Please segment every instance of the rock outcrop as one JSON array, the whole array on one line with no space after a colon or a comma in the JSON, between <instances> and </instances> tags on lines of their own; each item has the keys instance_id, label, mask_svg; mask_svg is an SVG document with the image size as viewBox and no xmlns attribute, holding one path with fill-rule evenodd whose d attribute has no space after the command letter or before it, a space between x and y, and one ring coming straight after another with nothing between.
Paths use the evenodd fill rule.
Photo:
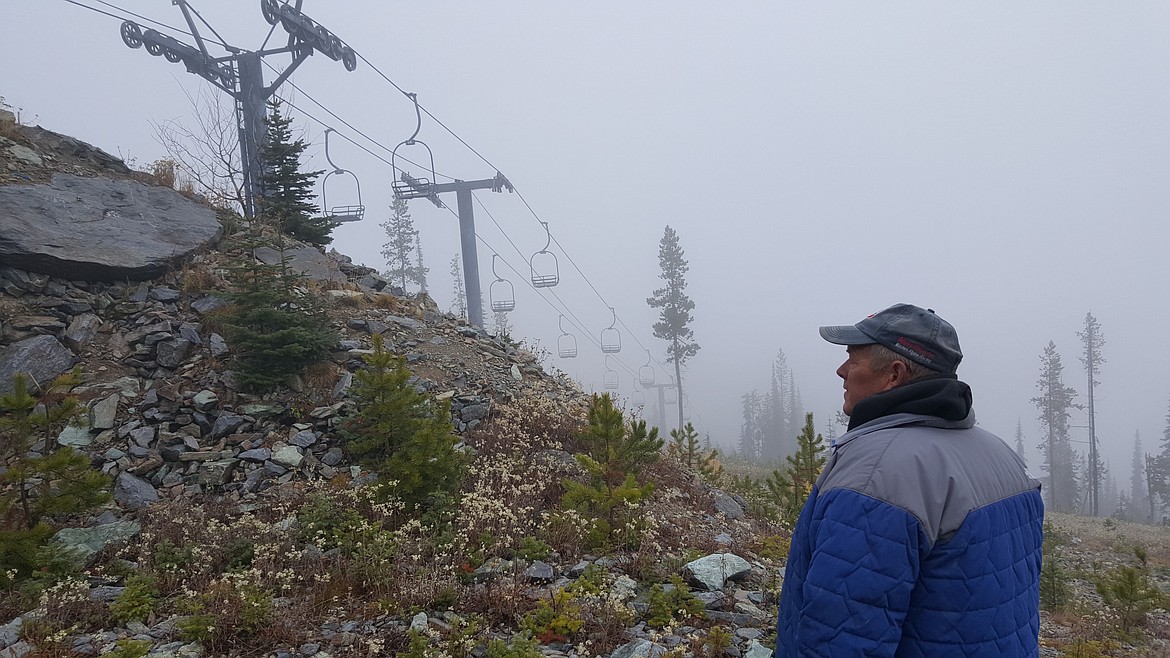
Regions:
<instances>
[{"instance_id":1,"label":"rock outcrop","mask_svg":"<svg viewBox=\"0 0 1170 658\"><path fill-rule=\"evenodd\" d=\"M72 280L105 281L141 280L159 275L194 252L218 240L222 229L211 209L186 198L170 188L151 186L128 179L85 178L68 174L56 174L49 185L9 185L0 187L0 260L4 265Z\"/></svg>"}]
</instances>

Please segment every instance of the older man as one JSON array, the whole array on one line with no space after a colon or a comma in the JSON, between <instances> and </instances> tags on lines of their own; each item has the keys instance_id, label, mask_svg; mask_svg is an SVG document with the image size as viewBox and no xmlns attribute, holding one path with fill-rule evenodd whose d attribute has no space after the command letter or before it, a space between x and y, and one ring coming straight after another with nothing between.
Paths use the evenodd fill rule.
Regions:
<instances>
[{"instance_id":1,"label":"older man","mask_svg":"<svg viewBox=\"0 0 1170 658\"><path fill-rule=\"evenodd\" d=\"M776 656L1016 657L1038 655L1039 601L1043 506L1037 481L1027 475L1022 461L1001 439L975 425L970 388L954 375L962 357L955 329L931 310L900 303L850 326L820 327L823 339L847 347L848 357L836 372L844 381L844 412L850 416L848 431L833 443L831 456L802 511L794 531L780 602Z\"/></svg>"}]
</instances>

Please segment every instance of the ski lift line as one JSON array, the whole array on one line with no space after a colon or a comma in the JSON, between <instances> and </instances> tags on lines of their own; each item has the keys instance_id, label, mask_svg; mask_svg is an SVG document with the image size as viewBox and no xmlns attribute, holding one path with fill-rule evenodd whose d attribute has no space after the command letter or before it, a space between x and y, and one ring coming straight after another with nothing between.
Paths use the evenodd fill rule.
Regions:
<instances>
[{"instance_id":1,"label":"ski lift line","mask_svg":"<svg viewBox=\"0 0 1170 658\"><path fill-rule=\"evenodd\" d=\"M419 109L490 167L497 171L501 170L497 167L461 137L429 111L425 106L420 105ZM362 54L358 51L357 56L368 66L393 87L409 99L411 94L406 91L381 71L381 70Z\"/></svg>"},{"instance_id":2,"label":"ski lift line","mask_svg":"<svg viewBox=\"0 0 1170 658\"><path fill-rule=\"evenodd\" d=\"M473 193L473 197L485 213L521 258L524 259L524 254L514 242L508 234L502 227L488 208L477 195ZM578 330L585 332L592 340L592 335L583 329L584 324L569 308L568 304L562 301L555 292L550 290L558 300L570 313L576 321L575 324ZM634 337L635 342L644 350L648 352L650 351L638 340L636 336L620 318L617 319L630 335ZM662 370L664 374L670 374L665 365L656 359L654 361ZM596 345L601 346L597 341L593 341ZM531 286L535 290L535 286Z\"/></svg>"},{"instance_id":3,"label":"ski lift line","mask_svg":"<svg viewBox=\"0 0 1170 658\"><path fill-rule=\"evenodd\" d=\"M344 119L328 108L320 101L310 95L290 80L283 82L293 89L296 89L303 96L322 109L329 113L330 116L345 124L346 128L356 132L361 136L367 139L372 144L378 146L378 148L391 154L395 151L382 144L378 140L371 137L354 125ZM425 166L399 155L398 158L404 162L419 167ZM378 158L380 161L390 165L397 175L398 167L395 167L393 162L384 158ZM447 176L447 174L436 171L434 176L445 178L449 180L455 180L455 176ZM343 135L335 128L332 132L336 132L351 143L357 145L352 139ZM314 121L326 127L324 128L330 128L329 124L315 118ZM273 69L274 73L280 73L280 71L267 62L264 62L268 68ZM300 109L293 107L299 111L305 111ZM366 153L371 153L367 149Z\"/></svg>"},{"instance_id":4,"label":"ski lift line","mask_svg":"<svg viewBox=\"0 0 1170 658\"><path fill-rule=\"evenodd\" d=\"M508 234L494 217L494 216L478 196L473 193L472 196L478 203L481 208L513 248L523 261L525 257L524 254L514 242ZM549 290L553 294L574 320L574 324L576 328L584 333L600 348L600 343L593 339L592 335L584 328L585 323L578 318L574 312L570 309L569 305L559 298L555 291ZM536 287L529 282L529 287L539 293ZM508 263L509 268L519 275L519 273Z\"/></svg>"},{"instance_id":5,"label":"ski lift line","mask_svg":"<svg viewBox=\"0 0 1170 658\"><path fill-rule=\"evenodd\" d=\"M556 295L555 291L550 290L557 299L573 319L572 320L574 327L590 338L591 342L600 349L600 343L591 335L584 328L576 317L564 302ZM539 294L539 290L533 286L528 282L529 287L533 289L543 301L559 314L564 315L555 305L544 296ZM636 378L637 372L618 357L614 356L613 360L629 373ZM499 257L497 252L497 256L515 275L523 277L504 257ZM493 246L477 233L476 237L488 250L496 251ZM454 210L448 209L454 216ZM605 356L612 356L612 354L608 354Z\"/></svg>"},{"instance_id":6,"label":"ski lift line","mask_svg":"<svg viewBox=\"0 0 1170 658\"><path fill-rule=\"evenodd\" d=\"M281 101L306 117L327 129L331 130L340 137L366 153L390 167L393 171L395 168L393 162L379 155L347 135L334 128L329 124L305 110L283 96L276 95ZM307 96L305 93L290 82L286 81L286 84L290 84L298 91ZM399 157L403 160L415 166L421 166L405 158ZM379 146L381 145L362 133L361 134L367 139ZM315 103L321 104L314 99L309 98ZM321 106L328 112L328 108ZM343 123L349 124L342 120Z\"/></svg>"},{"instance_id":7,"label":"ski lift line","mask_svg":"<svg viewBox=\"0 0 1170 658\"><path fill-rule=\"evenodd\" d=\"M341 117L303 90L290 80L284 82L326 112L335 119L381 149L393 154L393 149L385 146L356 127ZM371 151L360 146L353 139L334 129L337 134L370 154L374 155ZM414 166L419 167L424 167L400 155L397 157ZM266 61L263 63L274 72L280 75L281 71ZM389 160L376 156L376 158L395 169L394 164ZM435 175L454 181L454 177L435 172ZM310 116L315 121L325 127L331 127L325 122ZM290 107L309 116L306 112L289 103Z\"/></svg>"}]
</instances>

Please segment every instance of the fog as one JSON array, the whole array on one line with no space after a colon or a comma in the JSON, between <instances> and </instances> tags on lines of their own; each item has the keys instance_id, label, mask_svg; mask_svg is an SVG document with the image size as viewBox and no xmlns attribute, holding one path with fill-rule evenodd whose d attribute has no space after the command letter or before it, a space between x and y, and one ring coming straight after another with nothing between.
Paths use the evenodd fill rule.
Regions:
<instances>
[{"instance_id":1,"label":"fog","mask_svg":"<svg viewBox=\"0 0 1170 658\"><path fill-rule=\"evenodd\" d=\"M692 421L717 444L733 447L740 431L742 394L767 387L771 358L783 349L805 405L823 432L841 403L841 381L833 374L845 351L819 340L818 325L851 323L898 301L931 307L957 327L965 356L959 375L973 386L978 422L1010 441L1021 421L1033 470L1039 472L1036 390L1041 350L1052 339L1063 357L1066 383L1085 393L1077 332L1091 310L1107 339L1096 402L1098 437L1121 487L1127 489L1135 431L1149 451L1162 439L1170 396L1170 348L1160 333L1170 325L1166 220L1170 210L1170 5L1163 2L805 3L723 2L307 2L304 11L345 40L483 157L425 116L418 137L433 149L437 172L469 181L504 172L521 194L477 192L480 271L487 292L493 250L511 265L497 268L515 287L512 336L553 351L545 363L578 378L587 390L601 390L606 363L594 342L616 311L623 349L610 362L627 396L648 349L664 363L664 343L650 334L656 315L644 301L659 284L657 250L665 225L675 227L690 264L688 293L695 303L693 330L701 349L684 370ZM0 94L28 121L83 139L142 164L165 156L151 123L190 118L189 96L211 87L176 64L123 45L117 20L60 0L8 0L0 26ZM310 167L325 169L320 137L326 124L390 159L314 102L391 149L415 130L414 107L363 61L353 73L319 54L304 63L281 92L313 155ZM334 248L381 270L382 222L389 214L391 167L340 139L330 147L335 162L360 176L367 219L336 229ZM459 250L457 221L450 211L417 201L410 206L421 239L432 295L443 309L452 303L449 261ZM229 43L255 50L269 32L256 1L193 0L197 9ZM550 223L562 284L541 294L525 284L528 258L546 244L540 220ZM179 9L162 0L120 0L111 4L172 25L184 26ZM577 359L557 358L558 317L566 305L579 321ZM78 1L123 16L97 0ZM1086 440L1088 430L1074 426L1073 440ZM283 69L288 56L267 58Z\"/></svg>"}]
</instances>

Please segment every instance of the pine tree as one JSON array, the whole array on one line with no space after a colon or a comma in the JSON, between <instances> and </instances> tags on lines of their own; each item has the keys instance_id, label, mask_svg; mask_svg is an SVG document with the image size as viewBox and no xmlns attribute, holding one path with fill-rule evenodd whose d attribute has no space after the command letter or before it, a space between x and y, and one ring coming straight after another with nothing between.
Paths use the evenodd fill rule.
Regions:
<instances>
[{"instance_id":1,"label":"pine tree","mask_svg":"<svg viewBox=\"0 0 1170 658\"><path fill-rule=\"evenodd\" d=\"M55 517L81 514L109 500L110 477L92 469L88 458L68 447L56 448L56 434L81 411L78 401L67 392L79 382L79 374L75 371L57 378L36 397L29 392L28 379L22 374L13 375L13 393L0 397L0 589L6 589L33 576L35 572L59 565L47 547L55 529L47 522Z\"/></svg>"},{"instance_id":2,"label":"pine tree","mask_svg":"<svg viewBox=\"0 0 1170 658\"><path fill-rule=\"evenodd\" d=\"M425 278L421 265L416 265L413 257L415 249L419 246L419 233L414 227L406 200L395 198L391 204L391 217L381 225L387 235L387 242L383 244L382 256L386 259L387 265L385 276L392 282L396 282L401 290L406 292L408 283L419 286L420 290L425 289Z\"/></svg>"},{"instance_id":3,"label":"pine tree","mask_svg":"<svg viewBox=\"0 0 1170 658\"><path fill-rule=\"evenodd\" d=\"M1041 445L1048 474L1048 490L1049 504L1054 511L1071 513L1077 509L1079 494L1076 473L1076 456L1071 446L1069 431L1070 410L1074 405L1076 390L1063 385L1061 359L1054 342L1050 341L1041 354L1041 376L1037 383L1040 395L1031 399L1039 411L1039 420L1045 435Z\"/></svg>"},{"instance_id":4,"label":"pine tree","mask_svg":"<svg viewBox=\"0 0 1170 658\"><path fill-rule=\"evenodd\" d=\"M1144 453L1140 436L1140 431L1135 431L1134 448L1131 464L1130 494L1127 509L1127 518L1134 520L1141 520L1146 517L1145 510L1148 506L1149 501L1146 481Z\"/></svg>"},{"instance_id":5,"label":"pine tree","mask_svg":"<svg viewBox=\"0 0 1170 658\"><path fill-rule=\"evenodd\" d=\"M717 451L711 450L704 455L698 434L691 422L687 422L682 432L675 430L670 431L672 442L671 449L679 458L685 468L690 469L698 468L701 472L704 466L717 457Z\"/></svg>"},{"instance_id":6,"label":"pine tree","mask_svg":"<svg viewBox=\"0 0 1170 658\"><path fill-rule=\"evenodd\" d=\"M659 437L657 428L648 429L644 420L626 422L621 411L609 395L592 396L588 411L588 428L578 437L586 452L575 456L590 478L589 484L584 484L571 480L565 482L566 492L562 500L564 506L587 514L595 521L589 542L594 548L609 545L634 546L640 538L640 525L634 515L633 506L653 492L653 482L638 483L638 476L643 466L657 460L665 441Z\"/></svg>"},{"instance_id":7,"label":"pine tree","mask_svg":"<svg viewBox=\"0 0 1170 658\"><path fill-rule=\"evenodd\" d=\"M1102 351L1105 343L1099 323L1090 311L1084 318L1084 330L1076 333L1082 339L1083 353L1079 358L1085 369L1087 376L1088 419L1089 425L1089 448L1088 483L1091 514L1096 517L1099 513L1099 507L1101 468L1095 428L1095 388L1100 383L1096 379L1100 367L1105 361Z\"/></svg>"},{"instance_id":8,"label":"pine tree","mask_svg":"<svg viewBox=\"0 0 1170 658\"><path fill-rule=\"evenodd\" d=\"M652 326L655 337L668 341L667 356L674 364L675 377L680 403L678 409L678 429L682 429L684 422L682 401L684 397L681 369L684 363L701 349L693 338L693 331L690 326L695 305L685 292L687 286L686 277L689 267L676 233L670 226L666 226L659 248L660 278L665 281L665 286L655 290L647 302L650 307L661 309L659 321Z\"/></svg>"},{"instance_id":9,"label":"pine tree","mask_svg":"<svg viewBox=\"0 0 1170 658\"><path fill-rule=\"evenodd\" d=\"M783 471L775 470L765 483L770 493L778 503L782 517L789 521L794 522L808 497L826 461L823 437L816 432L812 413L806 413L805 423L797 439L798 451L785 457L786 466Z\"/></svg>"},{"instance_id":10,"label":"pine tree","mask_svg":"<svg viewBox=\"0 0 1170 658\"><path fill-rule=\"evenodd\" d=\"M1018 418L1015 436L1016 444L1015 451L1025 465L1027 465L1026 452L1024 441L1024 436L1022 428L1022 422Z\"/></svg>"},{"instance_id":11,"label":"pine tree","mask_svg":"<svg viewBox=\"0 0 1170 658\"><path fill-rule=\"evenodd\" d=\"M224 326L238 372L238 382L243 390L254 392L272 391L285 384L306 366L322 359L336 342L336 336L329 324L329 319L314 297L304 294L296 287L299 280L288 268L283 239L278 234L274 244L279 258L276 265L266 265L255 258L235 271L231 277L240 291L232 295L232 304L224 310ZM261 238L257 238L254 246L261 244Z\"/></svg>"},{"instance_id":12,"label":"pine tree","mask_svg":"<svg viewBox=\"0 0 1170 658\"><path fill-rule=\"evenodd\" d=\"M1170 411L1167 412L1166 425L1164 429L1160 452L1151 457L1147 479L1151 492L1151 497L1156 501L1157 506L1164 510L1170 506Z\"/></svg>"},{"instance_id":13,"label":"pine tree","mask_svg":"<svg viewBox=\"0 0 1170 658\"><path fill-rule=\"evenodd\" d=\"M427 275L430 269L424 266L423 253L421 246L421 238L416 230L415 248L416 258L416 280L419 285L421 294L428 294Z\"/></svg>"},{"instance_id":14,"label":"pine tree","mask_svg":"<svg viewBox=\"0 0 1170 658\"><path fill-rule=\"evenodd\" d=\"M508 319L508 313L504 311L493 311L493 318L492 333L497 337L506 340L511 340L511 335L512 327Z\"/></svg>"},{"instance_id":15,"label":"pine tree","mask_svg":"<svg viewBox=\"0 0 1170 658\"><path fill-rule=\"evenodd\" d=\"M741 457L749 460L760 461L763 457L762 452L760 420L759 416L760 398L758 392L754 390L752 392L741 397L743 404L742 412L743 416L739 445L737 451Z\"/></svg>"},{"instance_id":16,"label":"pine tree","mask_svg":"<svg viewBox=\"0 0 1170 658\"><path fill-rule=\"evenodd\" d=\"M458 317L466 319L468 316L468 305L464 286L463 285L463 278L459 255L457 254L452 257L449 270L453 280L453 300L451 309Z\"/></svg>"},{"instance_id":17,"label":"pine tree","mask_svg":"<svg viewBox=\"0 0 1170 658\"><path fill-rule=\"evenodd\" d=\"M357 414L344 425L343 435L348 452L362 464L371 467L384 481L379 493L383 498L396 498L421 510L441 503L457 490L465 464L464 456L456 450L457 438L453 431L448 403L434 403L410 383L411 374L405 365L405 359L386 350L381 335L374 335L373 351L363 358L366 366L355 374L350 394L357 406Z\"/></svg>"},{"instance_id":18,"label":"pine tree","mask_svg":"<svg viewBox=\"0 0 1170 658\"><path fill-rule=\"evenodd\" d=\"M302 140L292 140L291 125L293 120L282 115L280 102L270 103L270 113L265 119L267 142L260 150L259 156L263 172L260 178L261 197L258 201L259 214L268 222L278 227L280 232L320 247L332 241L330 234L333 227L330 218L318 214L316 205L310 201L314 198L313 188L317 179L324 171L302 172L300 160L308 145Z\"/></svg>"}]
</instances>

